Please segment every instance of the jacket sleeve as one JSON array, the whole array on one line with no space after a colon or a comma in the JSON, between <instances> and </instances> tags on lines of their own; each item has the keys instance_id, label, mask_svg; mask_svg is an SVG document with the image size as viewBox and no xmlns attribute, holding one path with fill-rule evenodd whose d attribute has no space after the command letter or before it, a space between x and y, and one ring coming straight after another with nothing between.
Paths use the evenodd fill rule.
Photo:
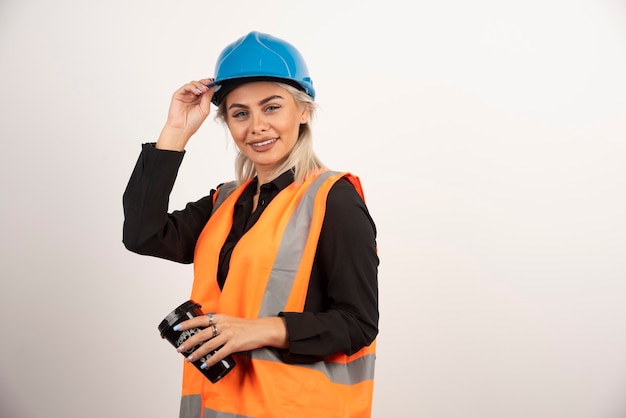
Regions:
<instances>
[{"instance_id":1,"label":"jacket sleeve","mask_svg":"<svg viewBox=\"0 0 626 418\"><path fill-rule=\"evenodd\" d=\"M123 195L124 220L122 241L127 249L139 254L153 256L183 263L193 263L195 244L212 211L212 197L214 190L207 196L195 202L188 203L185 209L168 213L169 199L184 153L156 149L153 144L143 144L141 153Z\"/></svg>"},{"instance_id":2,"label":"jacket sleeve","mask_svg":"<svg viewBox=\"0 0 626 418\"><path fill-rule=\"evenodd\" d=\"M309 294L320 292L318 307L313 307L308 294L304 313L287 312L279 313L286 319L290 347L280 353L283 361L290 363L308 363L322 360L332 354L339 352L351 355L372 342L378 333L378 284L377 273L379 262L377 250L375 225L364 202L350 183L342 180L338 182L331 188L327 201L327 209L318 244L312 275L318 277L319 290L312 289L313 281L309 284Z\"/></svg>"}]
</instances>

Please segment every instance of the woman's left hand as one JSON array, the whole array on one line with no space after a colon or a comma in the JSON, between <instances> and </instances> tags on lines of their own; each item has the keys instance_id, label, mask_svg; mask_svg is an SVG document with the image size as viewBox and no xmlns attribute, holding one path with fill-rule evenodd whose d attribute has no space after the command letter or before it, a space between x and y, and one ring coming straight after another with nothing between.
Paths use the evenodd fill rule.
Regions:
<instances>
[{"instance_id":1,"label":"woman's left hand","mask_svg":"<svg viewBox=\"0 0 626 418\"><path fill-rule=\"evenodd\" d=\"M199 344L203 344L186 359L193 362L220 347L222 347L206 361L207 368L214 365L232 353L247 351L267 346L279 348L288 348L288 341L285 320L281 317L268 317L248 319L240 318L224 314L211 313L212 324L208 315L196 317L181 323L181 331L197 327L205 328L188 339L176 350L181 353Z\"/></svg>"}]
</instances>

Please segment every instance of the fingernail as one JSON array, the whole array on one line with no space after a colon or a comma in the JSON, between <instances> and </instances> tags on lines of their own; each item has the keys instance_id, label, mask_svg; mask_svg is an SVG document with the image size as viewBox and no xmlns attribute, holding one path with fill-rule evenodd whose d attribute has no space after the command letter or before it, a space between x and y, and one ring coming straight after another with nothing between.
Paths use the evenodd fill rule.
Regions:
<instances>
[{"instance_id":1,"label":"fingernail","mask_svg":"<svg viewBox=\"0 0 626 418\"><path fill-rule=\"evenodd\" d=\"M206 363L201 363L203 364L199 367L202 369L206 369L208 366L207 367Z\"/></svg>"},{"instance_id":2,"label":"fingernail","mask_svg":"<svg viewBox=\"0 0 626 418\"><path fill-rule=\"evenodd\" d=\"M185 359L189 362L193 362L194 358L193 359L193 355L190 355Z\"/></svg>"},{"instance_id":3,"label":"fingernail","mask_svg":"<svg viewBox=\"0 0 626 418\"><path fill-rule=\"evenodd\" d=\"M185 348L185 346L184 345L180 345L177 349L178 352L182 352L186 351Z\"/></svg>"},{"instance_id":4,"label":"fingernail","mask_svg":"<svg viewBox=\"0 0 626 418\"><path fill-rule=\"evenodd\" d=\"M178 324L176 325L172 328L174 332L175 331L181 331L182 329L182 324Z\"/></svg>"},{"instance_id":5,"label":"fingernail","mask_svg":"<svg viewBox=\"0 0 626 418\"><path fill-rule=\"evenodd\" d=\"M222 85L220 84L221 85L217 85L214 91L215 92L219 91L221 89Z\"/></svg>"},{"instance_id":6,"label":"fingernail","mask_svg":"<svg viewBox=\"0 0 626 418\"><path fill-rule=\"evenodd\" d=\"M198 88L196 88L196 90L198 93L202 93L202 90Z\"/></svg>"}]
</instances>

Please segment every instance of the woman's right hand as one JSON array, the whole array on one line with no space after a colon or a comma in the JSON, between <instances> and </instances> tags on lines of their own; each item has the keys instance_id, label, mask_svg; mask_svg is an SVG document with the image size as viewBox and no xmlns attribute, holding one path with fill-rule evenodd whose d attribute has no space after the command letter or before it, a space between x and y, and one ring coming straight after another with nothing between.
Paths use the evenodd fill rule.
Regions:
<instances>
[{"instance_id":1,"label":"woman's right hand","mask_svg":"<svg viewBox=\"0 0 626 418\"><path fill-rule=\"evenodd\" d=\"M179 151L184 150L186 144L190 138L199 128L210 113L211 105L211 100L215 91L216 86L208 87L206 85L212 82L213 78L208 78L190 82L184 85L175 92L172 97L169 109L166 123L156 144L156 148Z\"/></svg>"}]
</instances>

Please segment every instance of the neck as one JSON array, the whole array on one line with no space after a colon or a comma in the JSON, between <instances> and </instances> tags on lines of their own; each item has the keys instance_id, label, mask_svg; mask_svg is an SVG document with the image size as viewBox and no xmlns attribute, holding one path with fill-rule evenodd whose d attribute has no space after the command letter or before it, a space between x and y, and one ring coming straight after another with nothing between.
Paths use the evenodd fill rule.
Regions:
<instances>
[{"instance_id":1,"label":"neck","mask_svg":"<svg viewBox=\"0 0 626 418\"><path fill-rule=\"evenodd\" d=\"M257 183L257 194L260 190L260 186L267 183L271 182L274 178L272 175L275 173L273 171L269 172L259 171L257 168L256 172L258 185Z\"/></svg>"}]
</instances>

